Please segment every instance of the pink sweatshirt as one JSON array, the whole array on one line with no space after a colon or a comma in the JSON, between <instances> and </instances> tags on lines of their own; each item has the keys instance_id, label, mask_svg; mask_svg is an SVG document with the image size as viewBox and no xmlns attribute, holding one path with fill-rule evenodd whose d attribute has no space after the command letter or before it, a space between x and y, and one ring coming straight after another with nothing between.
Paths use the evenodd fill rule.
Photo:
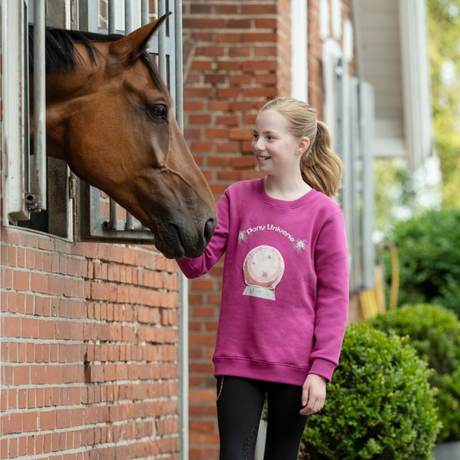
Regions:
<instances>
[{"instance_id":1,"label":"pink sweatshirt","mask_svg":"<svg viewBox=\"0 0 460 460\"><path fill-rule=\"evenodd\" d=\"M217 203L218 226L202 256L192 259L175 259L185 276L190 279L200 277L209 272L225 253L222 286L222 296L215 351L213 355L214 376L227 375L291 384L301 386L309 373L324 376L328 384L339 360L347 319L349 295L348 253L343 211L330 197L314 189L296 200L289 201L272 198L265 191L264 178L241 181L230 185Z\"/></svg>"}]
</instances>

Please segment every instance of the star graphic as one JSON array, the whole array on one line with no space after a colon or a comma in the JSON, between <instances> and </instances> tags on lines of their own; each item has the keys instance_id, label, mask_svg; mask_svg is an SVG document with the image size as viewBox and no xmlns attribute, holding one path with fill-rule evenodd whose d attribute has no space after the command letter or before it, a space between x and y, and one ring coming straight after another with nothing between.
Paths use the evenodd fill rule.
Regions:
<instances>
[{"instance_id":1,"label":"star graphic","mask_svg":"<svg viewBox=\"0 0 460 460\"><path fill-rule=\"evenodd\" d=\"M238 240L238 244L242 243L240 242L242 241L246 242L247 240L246 231L240 231L239 234Z\"/></svg>"},{"instance_id":2,"label":"star graphic","mask_svg":"<svg viewBox=\"0 0 460 460\"><path fill-rule=\"evenodd\" d=\"M294 245L293 249L297 251L299 254L302 250L307 250L307 247L306 240L296 240L296 242Z\"/></svg>"}]
</instances>

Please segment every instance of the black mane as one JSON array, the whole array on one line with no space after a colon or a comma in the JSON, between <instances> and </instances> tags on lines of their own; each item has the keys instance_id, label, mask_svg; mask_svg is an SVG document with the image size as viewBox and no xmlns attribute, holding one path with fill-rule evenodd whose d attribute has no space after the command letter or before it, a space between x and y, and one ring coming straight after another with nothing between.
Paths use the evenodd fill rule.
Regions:
<instances>
[{"instance_id":1,"label":"black mane","mask_svg":"<svg viewBox=\"0 0 460 460\"><path fill-rule=\"evenodd\" d=\"M96 65L95 53L102 54L91 41L117 41L125 36L117 33L108 35L104 34L46 27L45 35L46 73L47 77L54 73L62 73L67 74L75 71L81 67L75 54L76 51L84 63L83 58L74 45L75 42L83 43L88 51L91 61ZM169 96L169 92L159 72L157 65L147 50L140 57L147 67L155 84L163 94ZM34 25L29 23L29 68L31 73L33 73L34 67L33 44L34 44Z\"/></svg>"}]
</instances>

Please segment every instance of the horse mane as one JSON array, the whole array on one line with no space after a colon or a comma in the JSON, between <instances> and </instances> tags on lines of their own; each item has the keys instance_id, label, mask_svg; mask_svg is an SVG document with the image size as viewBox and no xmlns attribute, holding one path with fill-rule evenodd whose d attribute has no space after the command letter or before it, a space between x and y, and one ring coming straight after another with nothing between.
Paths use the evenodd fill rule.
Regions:
<instances>
[{"instance_id":1,"label":"horse mane","mask_svg":"<svg viewBox=\"0 0 460 460\"><path fill-rule=\"evenodd\" d=\"M74 30L60 29L47 26L45 32L46 77L54 73L62 73L67 74L75 71L81 67L74 52L77 52L83 62L85 61L74 45L76 42L83 43L89 54L91 61L97 66L95 53L102 55L92 41L97 41L108 42L117 41L125 36L121 34L104 34ZM168 89L161 76L156 63L147 50L142 53L141 57L158 89L165 95L170 97ZM34 57L33 53L34 39L34 25L29 22L29 68L31 73L33 73L34 67Z\"/></svg>"}]
</instances>

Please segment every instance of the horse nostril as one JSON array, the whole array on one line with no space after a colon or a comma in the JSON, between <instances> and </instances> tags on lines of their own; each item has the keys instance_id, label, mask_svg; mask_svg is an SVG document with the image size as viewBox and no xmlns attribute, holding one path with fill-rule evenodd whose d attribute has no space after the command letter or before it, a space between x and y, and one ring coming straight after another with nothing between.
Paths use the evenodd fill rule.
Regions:
<instances>
[{"instance_id":1,"label":"horse nostril","mask_svg":"<svg viewBox=\"0 0 460 460\"><path fill-rule=\"evenodd\" d=\"M212 218L206 222L204 231L204 235L206 243L207 244L208 244L214 232L215 228L214 219Z\"/></svg>"}]
</instances>

